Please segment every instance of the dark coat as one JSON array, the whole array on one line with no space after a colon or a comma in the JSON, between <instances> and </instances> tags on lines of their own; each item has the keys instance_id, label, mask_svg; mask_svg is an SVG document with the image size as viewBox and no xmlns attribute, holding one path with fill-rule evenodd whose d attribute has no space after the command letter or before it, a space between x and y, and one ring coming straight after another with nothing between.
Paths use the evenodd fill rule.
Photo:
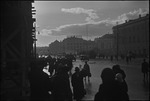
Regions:
<instances>
[{"instance_id":1,"label":"dark coat","mask_svg":"<svg viewBox=\"0 0 150 101\"><path fill-rule=\"evenodd\" d=\"M148 72L149 64L147 62L143 62L142 65L142 73L147 73Z\"/></svg>"},{"instance_id":2,"label":"dark coat","mask_svg":"<svg viewBox=\"0 0 150 101\"><path fill-rule=\"evenodd\" d=\"M82 75L83 73L84 77L88 76L91 77L91 75L90 68L88 64L85 64L82 70Z\"/></svg>"},{"instance_id":3,"label":"dark coat","mask_svg":"<svg viewBox=\"0 0 150 101\"><path fill-rule=\"evenodd\" d=\"M79 72L75 72L72 76L71 82L73 87L74 98L77 99L81 99L84 95L85 93L84 88L83 77L81 73Z\"/></svg>"},{"instance_id":4,"label":"dark coat","mask_svg":"<svg viewBox=\"0 0 150 101\"><path fill-rule=\"evenodd\" d=\"M116 100L114 101L119 100L124 101L125 99L125 101L128 100L129 100L128 94L122 91L120 86L119 86L117 82L113 81L115 82L107 83L105 83L104 85L104 83L100 85L99 90L96 94L94 100L95 101L101 101L112 100Z\"/></svg>"},{"instance_id":5,"label":"dark coat","mask_svg":"<svg viewBox=\"0 0 150 101\"><path fill-rule=\"evenodd\" d=\"M65 72L63 73L58 74L60 73L58 73L53 79L52 85L53 85L52 93L54 101L59 101L57 100L64 101L71 101L72 99L72 94L70 86L69 77L67 73Z\"/></svg>"},{"instance_id":6,"label":"dark coat","mask_svg":"<svg viewBox=\"0 0 150 101\"><path fill-rule=\"evenodd\" d=\"M127 84L125 80L122 81L124 82L119 82L118 80L118 83L121 88L124 92L128 92L128 88Z\"/></svg>"}]
</instances>

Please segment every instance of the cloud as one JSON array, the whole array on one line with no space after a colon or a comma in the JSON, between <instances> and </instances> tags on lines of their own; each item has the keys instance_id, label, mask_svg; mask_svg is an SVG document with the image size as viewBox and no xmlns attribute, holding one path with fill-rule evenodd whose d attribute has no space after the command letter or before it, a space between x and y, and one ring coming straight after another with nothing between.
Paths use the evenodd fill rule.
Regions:
<instances>
[{"instance_id":1,"label":"cloud","mask_svg":"<svg viewBox=\"0 0 150 101\"><path fill-rule=\"evenodd\" d=\"M145 9L139 8L138 10L130 11L132 12L125 13L119 16L118 17L117 19L112 21L114 23L118 22L119 24L123 23L127 20L129 20L133 19L131 20L136 19L140 16L138 15L144 16L149 13L149 9Z\"/></svg>"},{"instance_id":2,"label":"cloud","mask_svg":"<svg viewBox=\"0 0 150 101\"><path fill-rule=\"evenodd\" d=\"M111 31L112 25L109 24L109 26L105 23L107 23L105 19L105 22L103 19L103 21L92 23L87 23L77 24L63 25L55 29L49 29L51 30L44 29L40 32L44 33L41 35L50 35L57 36L64 35L68 36L72 35L81 36L86 36L88 35L89 37L96 36L100 36L104 34L106 34L106 32ZM43 34L46 33L48 34Z\"/></svg>"},{"instance_id":3,"label":"cloud","mask_svg":"<svg viewBox=\"0 0 150 101\"><path fill-rule=\"evenodd\" d=\"M62 8L61 11L66 13L79 14L86 14L89 16L87 17L86 17L85 21L89 22L93 22L94 19L98 19L99 18L98 15L97 15L95 10L91 9L86 9L78 7L76 8L69 8L71 9Z\"/></svg>"},{"instance_id":4,"label":"cloud","mask_svg":"<svg viewBox=\"0 0 150 101\"><path fill-rule=\"evenodd\" d=\"M117 21L118 23L119 24L124 23L126 20L135 19L139 17L139 13L140 14L143 16L149 12L145 9L141 9L141 8L137 10L136 10L126 13L123 14L119 16L115 19L108 18L104 20L98 21L97 22L93 21L79 24L73 24L63 25L58 27L54 29L44 29L41 31L43 35L48 35L59 36L64 35L68 36L73 35L79 36L78 35L85 37L88 35L89 37L96 36L101 36L109 32L112 33L112 27L116 25ZM62 11L67 12L78 14L80 14L84 12L85 14L85 11L88 15L89 13L90 12L94 10L89 10L89 12L84 9L79 8L77 9L62 9ZM95 18L94 16L93 19Z\"/></svg>"}]
</instances>

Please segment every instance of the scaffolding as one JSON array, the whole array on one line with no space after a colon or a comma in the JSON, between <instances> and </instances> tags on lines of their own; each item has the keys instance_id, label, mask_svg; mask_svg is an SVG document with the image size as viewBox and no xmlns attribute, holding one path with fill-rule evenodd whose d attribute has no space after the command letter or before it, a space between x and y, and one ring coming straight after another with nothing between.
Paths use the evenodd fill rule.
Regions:
<instances>
[{"instance_id":1,"label":"scaffolding","mask_svg":"<svg viewBox=\"0 0 150 101\"><path fill-rule=\"evenodd\" d=\"M30 84L28 80L28 72L30 69L30 62L35 58L35 54L34 45L36 43L35 34L35 27L34 29L33 24L36 20L33 16L35 10L33 10L32 4L35 0L31 0L29 1L1 1L1 94L1 100L20 100L26 98L29 96L30 90Z\"/></svg>"}]
</instances>

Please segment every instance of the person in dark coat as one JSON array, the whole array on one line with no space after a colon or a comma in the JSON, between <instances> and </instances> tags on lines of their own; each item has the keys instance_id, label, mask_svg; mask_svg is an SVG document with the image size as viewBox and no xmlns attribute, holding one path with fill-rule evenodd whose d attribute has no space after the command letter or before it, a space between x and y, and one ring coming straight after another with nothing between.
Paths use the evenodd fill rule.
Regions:
<instances>
[{"instance_id":1,"label":"person in dark coat","mask_svg":"<svg viewBox=\"0 0 150 101\"><path fill-rule=\"evenodd\" d=\"M118 83L115 79L115 75L112 69L108 68L104 68L101 74L102 82L102 83L99 88L99 90L96 94L94 100L95 101L103 101L112 100L116 101L118 100L120 101L129 100L128 97L128 95L124 92L122 92L121 88L118 84Z\"/></svg>"},{"instance_id":2,"label":"person in dark coat","mask_svg":"<svg viewBox=\"0 0 150 101\"><path fill-rule=\"evenodd\" d=\"M83 82L83 77L81 73L79 68L77 66L75 69L75 72L72 76L71 82L73 87L74 99L76 99L78 101L85 95L84 83Z\"/></svg>"},{"instance_id":3,"label":"person in dark coat","mask_svg":"<svg viewBox=\"0 0 150 101\"><path fill-rule=\"evenodd\" d=\"M91 74L89 65L88 64L86 60L83 68L82 71L82 73L84 74L85 82L86 80L87 75L88 77L88 81L90 81Z\"/></svg>"},{"instance_id":4,"label":"person in dark coat","mask_svg":"<svg viewBox=\"0 0 150 101\"><path fill-rule=\"evenodd\" d=\"M113 56L112 54L110 58L111 60L112 62L113 60Z\"/></svg>"},{"instance_id":5,"label":"person in dark coat","mask_svg":"<svg viewBox=\"0 0 150 101\"><path fill-rule=\"evenodd\" d=\"M58 68L57 71L57 73L53 79L52 86L53 84L52 88L53 86L52 92L53 100L56 101L72 101L72 90L71 92L69 77L67 68L63 65L61 64L59 64L57 68Z\"/></svg>"},{"instance_id":6,"label":"person in dark coat","mask_svg":"<svg viewBox=\"0 0 150 101\"><path fill-rule=\"evenodd\" d=\"M115 76L115 80L117 81L120 86L122 90L122 91L127 93L128 91L128 87L126 82L123 78L123 75L121 73L117 73Z\"/></svg>"},{"instance_id":7,"label":"person in dark coat","mask_svg":"<svg viewBox=\"0 0 150 101\"><path fill-rule=\"evenodd\" d=\"M126 77L126 76L125 72L120 68L120 65L116 64L118 65L113 65L112 69L114 72L116 76L117 73L121 73L123 75L123 79L127 78Z\"/></svg>"},{"instance_id":8,"label":"person in dark coat","mask_svg":"<svg viewBox=\"0 0 150 101\"><path fill-rule=\"evenodd\" d=\"M149 65L147 61L146 63L146 59L143 59L142 66L141 70L143 74L143 77L144 81L148 81L148 77Z\"/></svg>"},{"instance_id":9,"label":"person in dark coat","mask_svg":"<svg viewBox=\"0 0 150 101\"><path fill-rule=\"evenodd\" d=\"M128 92L128 88L127 84L125 80L126 76L125 72L120 68L120 65L115 65L112 67L112 71L113 70L115 74L115 78L122 87L122 89L126 92Z\"/></svg>"}]
</instances>

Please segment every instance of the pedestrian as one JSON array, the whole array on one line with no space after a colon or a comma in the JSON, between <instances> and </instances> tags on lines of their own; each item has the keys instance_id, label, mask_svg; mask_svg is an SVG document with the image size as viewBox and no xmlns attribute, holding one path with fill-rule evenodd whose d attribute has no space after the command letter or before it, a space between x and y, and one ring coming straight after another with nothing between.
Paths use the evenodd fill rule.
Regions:
<instances>
[{"instance_id":1,"label":"pedestrian","mask_svg":"<svg viewBox=\"0 0 150 101\"><path fill-rule=\"evenodd\" d=\"M101 74L102 82L102 83L99 88L99 91L95 94L94 101L103 101L112 100L116 101L118 100L120 101L129 100L128 95L124 92L121 90L121 86L119 85L118 84L118 83L115 79L115 75L112 69L110 68L104 68Z\"/></svg>"},{"instance_id":2,"label":"pedestrian","mask_svg":"<svg viewBox=\"0 0 150 101\"><path fill-rule=\"evenodd\" d=\"M121 87L124 92L125 90L126 94L128 91L128 87L125 79L126 77L126 73L125 75L124 69L123 71L120 67L120 65L116 64L118 65L114 65L112 68L112 70L113 70L115 74L115 78Z\"/></svg>"},{"instance_id":3,"label":"pedestrian","mask_svg":"<svg viewBox=\"0 0 150 101\"><path fill-rule=\"evenodd\" d=\"M142 70L143 75L143 79L144 81L148 81L148 77L149 65L147 61L146 63L146 59L143 59L142 66L141 70L142 68L141 72Z\"/></svg>"},{"instance_id":4,"label":"pedestrian","mask_svg":"<svg viewBox=\"0 0 150 101\"><path fill-rule=\"evenodd\" d=\"M127 54L126 59L126 63L129 64L129 56Z\"/></svg>"},{"instance_id":5,"label":"pedestrian","mask_svg":"<svg viewBox=\"0 0 150 101\"><path fill-rule=\"evenodd\" d=\"M86 60L83 68L82 71L83 75L84 73L85 83L86 81L86 77L88 77L88 81L90 81L91 74L90 69L90 67L88 63L87 62Z\"/></svg>"},{"instance_id":6,"label":"pedestrian","mask_svg":"<svg viewBox=\"0 0 150 101\"><path fill-rule=\"evenodd\" d=\"M128 91L128 87L126 82L124 78L123 80L123 75L121 73L117 73L115 76L115 80L117 81L120 86L122 91L127 93Z\"/></svg>"},{"instance_id":7,"label":"pedestrian","mask_svg":"<svg viewBox=\"0 0 150 101\"><path fill-rule=\"evenodd\" d=\"M49 77L45 72L44 74L43 69L45 65L45 61L44 61L40 59L36 60L31 63L31 70L29 74L30 88L31 92L30 99L31 101L34 100L32 101L39 100L43 101L46 100L50 100L50 94L49 96L48 92L50 88L49 81Z\"/></svg>"},{"instance_id":8,"label":"pedestrian","mask_svg":"<svg viewBox=\"0 0 150 101\"><path fill-rule=\"evenodd\" d=\"M66 67L61 63L59 63L57 68L57 72L54 77L52 83L52 87L53 87L52 91L53 101L72 101L72 92L70 86L70 82L68 72L68 68Z\"/></svg>"},{"instance_id":9,"label":"pedestrian","mask_svg":"<svg viewBox=\"0 0 150 101\"><path fill-rule=\"evenodd\" d=\"M113 65L112 69L114 72L116 76L117 73L121 73L123 75L123 79L127 78L126 77L126 75L123 69L120 68L120 65L116 64L117 65Z\"/></svg>"},{"instance_id":10,"label":"pedestrian","mask_svg":"<svg viewBox=\"0 0 150 101\"><path fill-rule=\"evenodd\" d=\"M81 73L79 68L77 66L75 69L75 72L72 76L71 81L73 88L74 99L76 99L78 101L82 99L86 93L85 92L83 80L83 75Z\"/></svg>"},{"instance_id":11,"label":"pedestrian","mask_svg":"<svg viewBox=\"0 0 150 101\"><path fill-rule=\"evenodd\" d=\"M113 61L113 55L111 55L111 61Z\"/></svg>"}]
</instances>

